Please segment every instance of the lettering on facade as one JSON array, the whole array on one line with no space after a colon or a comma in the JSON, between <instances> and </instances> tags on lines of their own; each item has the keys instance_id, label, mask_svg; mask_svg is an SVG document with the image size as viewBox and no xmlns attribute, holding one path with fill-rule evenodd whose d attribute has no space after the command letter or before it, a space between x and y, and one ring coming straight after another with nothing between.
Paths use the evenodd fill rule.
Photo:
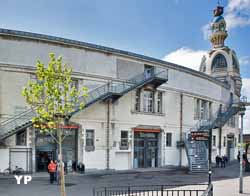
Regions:
<instances>
[{"instance_id":1,"label":"lettering on facade","mask_svg":"<svg viewBox=\"0 0 250 196\"><path fill-rule=\"evenodd\" d=\"M197 141L208 141L209 137L209 133L204 131L199 131L201 132L191 132L191 136L192 140Z\"/></svg>"}]
</instances>

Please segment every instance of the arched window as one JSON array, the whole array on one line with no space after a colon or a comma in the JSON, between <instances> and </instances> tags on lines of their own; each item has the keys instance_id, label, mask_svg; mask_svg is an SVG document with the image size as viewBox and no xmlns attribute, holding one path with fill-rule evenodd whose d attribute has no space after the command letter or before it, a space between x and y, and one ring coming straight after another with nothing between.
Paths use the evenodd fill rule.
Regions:
<instances>
[{"instance_id":1,"label":"arched window","mask_svg":"<svg viewBox=\"0 0 250 196\"><path fill-rule=\"evenodd\" d=\"M238 62L235 57L236 56L232 55L233 64L233 68L237 70L239 70L239 66Z\"/></svg>"},{"instance_id":2,"label":"arched window","mask_svg":"<svg viewBox=\"0 0 250 196\"><path fill-rule=\"evenodd\" d=\"M227 62L225 56L221 54L217 54L219 55L216 55L212 62L212 69L213 71L217 70L226 69L227 67Z\"/></svg>"}]
</instances>

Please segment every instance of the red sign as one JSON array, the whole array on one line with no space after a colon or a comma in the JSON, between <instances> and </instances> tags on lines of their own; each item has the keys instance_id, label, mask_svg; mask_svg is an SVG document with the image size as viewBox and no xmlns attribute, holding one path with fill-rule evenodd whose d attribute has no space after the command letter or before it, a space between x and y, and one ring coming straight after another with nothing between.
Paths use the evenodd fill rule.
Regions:
<instances>
[{"instance_id":1,"label":"red sign","mask_svg":"<svg viewBox=\"0 0 250 196\"><path fill-rule=\"evenodd\" d=\"M198 131L194 132L191 132L191 136L192 140L199 141L208 141L209 137L209 133L204 131L196 132Z\"/></svg>"}]
</instances>

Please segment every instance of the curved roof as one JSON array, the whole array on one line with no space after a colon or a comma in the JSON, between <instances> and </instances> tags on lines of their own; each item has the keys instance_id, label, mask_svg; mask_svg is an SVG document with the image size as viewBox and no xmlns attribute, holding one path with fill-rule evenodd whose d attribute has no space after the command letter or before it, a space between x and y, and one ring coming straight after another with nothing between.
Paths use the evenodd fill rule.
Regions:
<instances>
[{"instance_id":1,"label":"curved roof","mask_svg":"<svg viewBox=\"0 0 250 196\"><path fill-rule=\"evenodd\" d=\"M55 43L64 45L68 45L72 46L85 48L93 50L100 51L117 55L145 61L151 63L156 63L159 65L174 69L180 70L206 79L218 84L226 88L229 88L229 85L226 84L204 73L179 65L162 60L147 56L130 52L103 46L89 43L85 42L79 41L53 36L35 33L6 29L0 28L0 36L10 36L19 38L37 40L47 42Z\"/></svg>"}]
</instances>

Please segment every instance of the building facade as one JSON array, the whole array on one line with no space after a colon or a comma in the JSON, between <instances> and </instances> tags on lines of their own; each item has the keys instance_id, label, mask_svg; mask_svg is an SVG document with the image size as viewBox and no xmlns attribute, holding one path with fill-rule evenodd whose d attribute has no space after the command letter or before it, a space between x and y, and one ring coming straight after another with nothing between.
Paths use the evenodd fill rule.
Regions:
<instances>
[{"instance_id":1,"label":"building facade","mask_svg":"<svg viewBox=\"0 0 250 196\"><path fill-rule=\"evenodd\" d=\"M44 63L48 62L48 54L52 52L63 57L63 62L71 66L73 70L74 85L79 89L84 86L88 87L90 92L96 92L107 84L126 82L141 76L146 77L153 70L164 70L166 82L156 85L151 82L135 86L121 95L113 102L100 100L95 102L71 117L70 122L77 126L71 130L64 143L63 151L64 159L68 166L81 162L85 164L86 169L114 169L118 170L149 167L178 166L187 166L188 164L185 148L181 145L185 134L199 122L209 120L216 115L220 107L225 106L234 100L239 100L241 87L241 81L238 61L235 52L223 44L227 34L225 22L222 15L215 16L212 25L213 33L211 39L213 46L201 63L200 72L176 64L141 55L102 46L50 36L12 30L0 29L0 118L2 135L0 153L1 157L0 170L2 171L10 166L13 170L17 166L29 171L45 171L48 159L56 159L57 148L51 137L47 135L43 135L29 124L30 120L26 114L30 109L21 95L22 89L29 80L35 80L35 65L37 58ZM232 160L236 158L238 151L237 147L239 130L238 125L238 118L236 114L221 128L213 129L213 156L219 155L226 155ZM13 131L9 134L4 134L8 131Z\"/></svg>"}]
</instances>

